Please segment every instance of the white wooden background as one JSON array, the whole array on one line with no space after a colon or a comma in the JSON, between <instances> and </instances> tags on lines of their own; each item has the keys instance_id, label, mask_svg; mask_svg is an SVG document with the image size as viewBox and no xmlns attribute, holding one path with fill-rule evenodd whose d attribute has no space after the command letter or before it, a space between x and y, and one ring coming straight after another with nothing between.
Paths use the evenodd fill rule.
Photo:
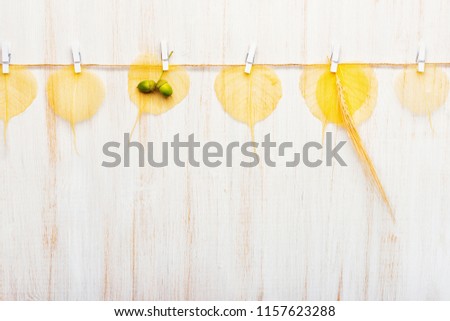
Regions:
<instances>
[{"instance_id":1,"label":"white wooden background","mask_svg":"<svg viewBox=\"0 0 450 321\"><path fill-rule=\"evenodd\" d=\"M393 225L376 191L370 186L350 142L342 150L349 167L292 168L260 166L252 169L236 167L203 168L102 168L102 145L109 140L121 141L132 125L138 110L127 98L127 69L92 68L104 81L108 92L103 106L93 119L76 126L79 154L74 151L69 124L53 115L45 100L46 77L56 68L31 68L39 84L38 97L27 111L10 122L6 144L0 143L0 299L55 300L214 300L259 299L267 300L404 299L450 299L450 146L450 103L432 115L433 131L426 117L416 117L400 106L394 93L393 80L400 68L378 68L379 91L378 104L371 118L359 128L395 210L398 222ZM84 63L129 64L141 52L159 52L159 41L166 38L174 52L172 63L242 63L251 39L258 41L257 63L286 63L325 62L332 41L340 42L344 61L413 63L420 38L426 42L429 61L450 61L450 2L443 0L412 0L282 1L90 0L70 1L0 0L0 39L11 42L12 63L70 63L70 42L79 40ZM203 143L214 139L224 143L250 140L249 128L226 115L215 97L213 86L219 68L189 68L191 91L182 103L162 116L143 116L136 140L170 141L177 132L184 138L192 132ZM275 68L283 87L283 97L273 115L256 126L257 142L269 132L277 142L293 141L296 146L321 139L321 123L309 113L298 87L301 68ZM337 140L347 139L344 130L329 125Z\"/></svg>"}]
</instances>

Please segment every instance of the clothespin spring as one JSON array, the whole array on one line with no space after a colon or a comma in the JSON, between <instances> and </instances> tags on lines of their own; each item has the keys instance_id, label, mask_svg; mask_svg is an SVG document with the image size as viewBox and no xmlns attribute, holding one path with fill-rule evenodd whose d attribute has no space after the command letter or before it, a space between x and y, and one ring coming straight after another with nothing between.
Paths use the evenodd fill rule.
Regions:
<instances>
[{"instance_id":1,"label":"clothespin spring","mask_svg":"<svg viewBox=\"0 0 450 321\"><path fill-rule=\"evenodd\" d=\"M256 45L254 42L250 47L246 57L246 64L244 72L247 74L250 74L252 66L253 66L256 50Z\"/></svg>"},{"instance_id":2,"label":"clothespin spring","mask_svg":"<svg viewBox=\"0 0 450 321\"><path fill-rule=\"evenodd\" d=\"M2 44L2 73L5 74L9 74L9 67L11 59L11 54L9 50L9 44L5 42L3 43Z\"/></svg>"}]
</instances>

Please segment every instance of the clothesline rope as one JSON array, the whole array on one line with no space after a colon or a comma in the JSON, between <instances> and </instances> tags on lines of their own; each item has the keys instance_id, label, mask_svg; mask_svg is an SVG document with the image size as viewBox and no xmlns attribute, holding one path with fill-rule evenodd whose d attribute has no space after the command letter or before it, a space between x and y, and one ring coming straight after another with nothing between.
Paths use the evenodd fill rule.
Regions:
<instances>
[{"instance_id":1,"label":"clothesline rope","mask_svg":"<svg viewBox=\"0 0 450 321\"><path fill-rule=\"evenodd\" d=\"M360 65L376 67L404 67L417 65L417 63L390 63L384 62L374 63L352 62L340 62L341 65ZM324 66L329 64L323 63L265 63L263 64L253 64L256 65L261 65L273 67L303 67ZM221 63L203 64L171 64L171 66L189 67L196 68L211 68L216 67L239 66L245 66L245 64L219 64ZM23 64L11 64L12 66L37 67L64 67L74 65L71 63L25 63ZM88 67L122 68L127 68L131 66L140 66L144 67L149 65L127 64L112 64L90 63L86 63L81 66ZM433 65L437 66L450 67L450 62L427 62L427 65Z\"/></svg>"}]
</instances>

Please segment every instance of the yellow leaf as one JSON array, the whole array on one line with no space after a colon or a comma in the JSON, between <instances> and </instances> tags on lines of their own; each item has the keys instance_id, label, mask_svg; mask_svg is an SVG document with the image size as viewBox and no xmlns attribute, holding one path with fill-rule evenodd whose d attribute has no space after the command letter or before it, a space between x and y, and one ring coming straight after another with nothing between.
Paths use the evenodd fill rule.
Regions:
<instances>
[{"instance_id":1,"label":"yellow leaf","mask_svg":"<svg viewBox=\"0 0 450 321\"><path fill-rule=\"evenodd\" d=\"M10 66L10 73L6 74L0 73L0 117L4 122L5 140L6 138L6 131L9 120L23 112L29 107L35 98L37 93L37 84L35 79L31 72L26 69L27 68L16 66Z\"/></svg>"},{"instance_id":2,"label":"yellow leaf","mask_svg":"<svg viewBox=\"0 0 450 321\"><path fill-rule=\"evenodd\" d=\"M395 91L402 105L413 113L416 114L430 114L444 104L447 98L449 90L449 81L447 76L442 70L442 68L432 65L427 65L424 73L417 73L417 66L409 66L396 78L395 85Z\"/></svg>"},{"instance_id":3,"label":"yellow leaf","mask_svg":"<svg viewBox=\"0 0 450 321\"><path fill-rule=\"evenodd\" d=\"M84 69L80 74L74 73L73 66L60 69L50 75L47 84L47 95L49 104L56 114L70 123L72 127L77 123L91 118L99 109L105 97L105 90L102 81L94 74Z\"/></svg>"},{"instance_id":4,"label":"yellow leaf","mask_svg":"<svg viewBox=\"0 0 450 321\"><path fill-rule=\"evenodd\" d=\"M275 73L272 69L264 66L253 66L250 74L246 74L242 66L224 68L215 79L215 91L218 99L227 113L237 120L246 123L251 129L253 139L254 132L254 125L269 116L275 109L282 95L281 82Z\"/></svg>"},{"instance_id":5,"label":"yellow leaf","mask_svg":"<svg viewBox=\"0 0 450 321\"><path fill-rule=\"evenodd\" d=\"M357 65L339 65L338 69L336 73L331 73L328 66L306 68L300 80L300 88L308 106L313 114L325 124L331 122L341 125L345 128L359 157L363 163L388 208L392 218L395 221L394 215L388 199L374 166L363 144L359 134L356 128L356 124L368 118L371 114L375 106L377 89L377 82L374 74L371 68Z\"/></svg>"},{"instance_id":6,"label":"yellow leaf","mask_svg":"<svg viewBox=\"0 0 450 321\"><path fill-rule=\"evenodd\" d=\"M145 54L139 56L130 67L128 75L128 90L130 99L139 108L139 115L142 113L148 113L156 115L161 114L169 110L181 102L187 95L189 91L190 83L189 76L185 69L181 67L171 65L168 71L165 71L161 77L162 71L161 61L158 57L151 55ZM169 83L173 90L172 96L166 97L158 92L155 92L146 94L142 93L137 89L137 85L144 80L154 80L156 83L160 77Z\"/></svg>"},{"instance_id":7,"label":"yellow leaf","mask_svg":"<svg viewBox=\"0 0 450 321\"><path fill-rule=\"evenodd\" d=\"M352 117L356 125L369 118L376 104L377 86L377 80L371 68L358 65L339 65L338 73L333 73L329 72L329 66L306 67L301 78L300 87L303 95L309 108L314 116L321 120L324 124L329 123L343 124L343 120L339 109L340 100L336 83L338 74L343 88L343 93L348 106L348 111Z\"/></svg>"}]
</instances>

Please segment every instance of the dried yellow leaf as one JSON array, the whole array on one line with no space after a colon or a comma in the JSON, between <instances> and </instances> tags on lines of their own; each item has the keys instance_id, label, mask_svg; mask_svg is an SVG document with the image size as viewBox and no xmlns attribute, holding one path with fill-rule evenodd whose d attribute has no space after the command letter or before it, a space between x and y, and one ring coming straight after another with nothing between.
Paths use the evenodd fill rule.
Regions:
<instances>
[{"instance_id":1,"label":"dried yellow leaf","mask_svg":"<svg viewBox=\"0 0 450 321\"><path fill-rule=\"evenodd\" d=\"M252 138L255 124L269 116L275 109L282 95L281 81L271 68L263 66L253 66L250 74L244 73L244 68L240 66L225 68L220 72L215 81L215 91L218 99L227 113L237 120L245 123L251 128Z\"/></svg>"},{"instance_id":2,"label":"dried yellow leaf","mask_svg":"<svg viewBox=\"0 0 450 321\"><path fill-rule=\"evenodd\" d=\"M355 124L359 124L365 120L371 115L376 104L377 88L378 90L377 81L372 68L359 65L339 65L338 73L331 73L328 66L321 66L307 67L301 77L300 84L301 91L312 114L323 122L324 124L329 123L343 124L343 119L340 112L340 100L338 90L336 83L338 75L343 89L343 94L348 106L348 111L352 117Z\"/></svg>"},{"instance_id":3,"label":"dried yellow leaf","mask_svg":"<svg viewBox=\"0 0 450 321\"><path fill-rule=\"evenodd\" d=\"M31 104L35 98L37 93L37 83L32 73L23 67L15 66L10 66L10 73L6 74L0 73L0 117L4 122L4 129L5 135L9 120L25 111Z\"/></svg>"},{"instance_id":4,"label":"dried yellow leaf","mask_svg":"<svg viewBox=\"0 0 450 321\"><path fill-rule=\"evenodd\" d=\"M167 97L157 92L147 94L141 93L137 87L140 82L144 80L149 80L158 81L162 74L161 61L159 57L147 54L139 56L132 64L129 70L128 77L128 89L130 100L138 107L139 111L138 117L142 113L148 113L156 115L166 112L181 102L188 95L190 84L189 76L184 67L171 65L169 70L163 73L162 78L168 82L172 88L173 92L171 96Z\"/></svg>"},{"instance_id":5,"label":"dried yellow leaf","mask_svg":"<svg viewBox=\"0 0 450 321\"><path fill-rule=\"evenodd\" d=\"M417 66L409 66L396 78L395 85L395 91L402 105L413 113L416 114L430 114L444 104L447 98L449 90L449 80L447 76L440 67L433 65L428 65L424 73L418 73L416 67Z\"/></svg>"},{"instance_id":6,"label":"dried yellow leaf","mask_svg":"<svg viewBox=\"0 0 450 321\"><path fill-rule=\"evenodd\" d=\"M75 74L72 66L60 69L50 75L47 84L47 96L49 104L56 114L70 123L72 127L79 122L89 119L96 114L104 99L105 95L105 90L102 81L94 74L84 69L80 74Z\"/></svg>"}]
</instances>

